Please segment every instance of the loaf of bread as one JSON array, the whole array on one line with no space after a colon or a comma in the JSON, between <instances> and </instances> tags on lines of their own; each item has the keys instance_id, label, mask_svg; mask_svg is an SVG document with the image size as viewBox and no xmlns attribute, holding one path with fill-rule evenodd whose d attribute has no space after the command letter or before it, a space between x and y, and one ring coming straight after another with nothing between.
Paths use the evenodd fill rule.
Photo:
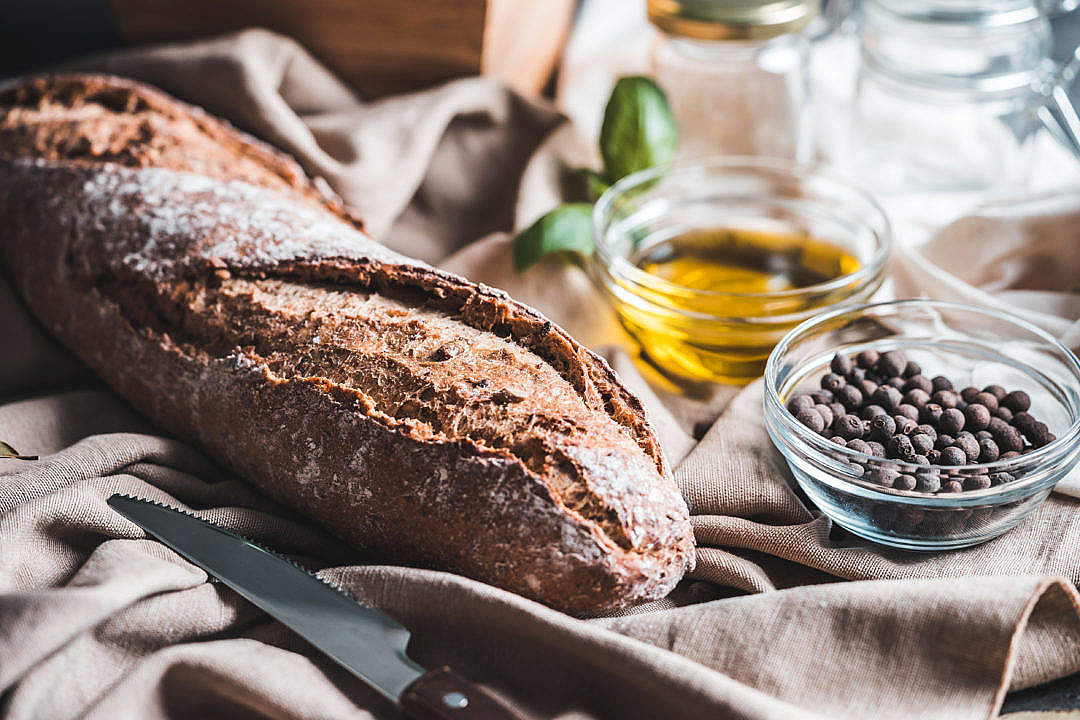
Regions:
<instances>
[{"instance_id":1,"label":"loaf of bread","mask_svg":"<svg viewBox=\"0 0 1080 720\"><path fill-rule=\"evenodd\" d=\"M505 588L574 614L594 613L664 596L693 564L694 542L687 511L639 402L604 362L536 312L495 291L391 252L373 241L325 183L310 180L293 160L215 118L138 83L106 76L64 75L21 79L0 89L0 254L6 274L37 318L118 393L167 431L189 440L268 495L330 529L374 560L449 570Z\"/></svg>"}]
</instances>

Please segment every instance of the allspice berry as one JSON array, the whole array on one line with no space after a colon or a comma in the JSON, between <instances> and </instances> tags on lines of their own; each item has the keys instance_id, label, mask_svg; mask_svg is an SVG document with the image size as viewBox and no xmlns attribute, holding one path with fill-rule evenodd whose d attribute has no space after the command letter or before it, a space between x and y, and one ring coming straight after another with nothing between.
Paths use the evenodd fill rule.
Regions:
<instances>
[{"instance_id":1,"label":"allspice berry","mask_svg":"<svg viewBox=\"0 0 1080 720\"><path fill-rule=\"evenodd\" d=\"M834 392L847 383L846 381L841 375L833 373L828 373L822 377L820 383L821 388Z\"/></svg>"},{"instance_id":2,"label":"allspice berry","mask_svg":"<svg viewBox=\"0 0 1080 720\"><path fill-rule=\"evenodd\" d=\"M876 364L880 356L875 350L864 350L856 355L856 362L859 367L869 370Z\"/></svg>"},{"instance_id":3,"label":"allspice berry","mask_svg":"<svg viewBox=\"0 0 1080 720\"><path fill-rule=\"evenodd\" d=\"M905 356L900 350L890 350L880 355L879 359L874 366L874 370L884 378L889 378L901 375L907 365L907 361Z\"/></svg>"},{"instance_id":4,"label":"allspice berry","mask_svg":"<svg viewBox=\"0 0 1080 720\"><path fill-rule=\"evenodd\" d=\"M856 415L846 414L834 420L833 431L839 436L849 441L863 437L863 425L860 419Z\"/></svg>"},{"instance_id":5,"label":"allspice berry","mask_svg":"<svg viewBox=\"0 0 1080 720\"><path fill-rule=\"evenodd\" d=\"M896 421L889 415L884 413L879 415L874 416L870 421L871 436L881 442L886 442L896 434Z\"/></svg>"},{"instance_id":6,"label":"allspice berry","mask_svg":"<svg viewBox=\"0 0 1080 720\"><path fill-rule=\"evenodd\" d=\"M905 393L902 399L903 404L907 404L913 406L917 409L923 408L926 404L930 402L930 394L926 391L919 388L913 388Z\"/></svg>"},{"instance_id":7,"label":"allspice berry","mask_svg":"<svg viewBox=\"0 0 1080 720\"><path fill-rule=\"evenodd\" d=\"M825 427L824 420L820 414L812 408L808 408L800 411L796 414L796 419L802 424L814 432L819 434Z\"/></svg>"},{"instance_id":8,"label":"allspice berry","mask_svg":"<svg viewBox=\"0 0 1080 720\"><path fill-rule=\"evenodd\" d=\"M967 455L962 449L954 445L947 448L941 451L941 455L939 461L941 465L948 466L958 466L967 464Z\"/></svg>"},{"instance_id":9,"label":"allspice berry","mask_svg":"<svg viewBox=\"0 0 1080 720\"><path fill-rule=\"evenodd\" d=\"M932 379L932 387L933 391L946 390L952 390L953 386L950 380L943 376L937 376Z\"/></svg>"},{"instance_id":10,"label":"allspice berry","mask_svg":"<svg viewBox=\"0 0 1080 720\"><path fill-rule=\"evenodd\" d=\"M873 393L872 398L873 402L881 406L890 413L896 413L902 402L903 397L899 390L891 386L886 385L882 385Z\"/></svg>"},{"instance_id":11,"label":"allspice berry","mask_svg":"<svg viewBox=\"0 0 1080 720\"><path fill-rule=\"evenodd\" d=\"M978 457L978 462L983 463L990 463L998 460L1000 453L998 446L992 439L984 439L979 441L980 453Z\"/></svg>"},{"instance_id":12,"label":"allspice berry","mask_svg":"<svg viewBox=\"0 0 1080 720\"><path fill-rule=\"evenodd\" d=\"M1003 386L991 384L983 388L983 392L991 394L1000 402L1005 397L1007 393Z\"/></svg>"},{"instance_id":13,"label":"allspice berry","mask_svg":"<svg viewBox=\"0 0 1080 720\"><path fill-rule=\"evenodd\" d=\"M830 368L834 374L845 376L853 370L853 362L848 356L841 353L834 354L834 356L830 364Z\"/></svg>"},{"instance_id":14,"label":"allspice berry","mask_svg":"<svg viewBox=\"0 0 1080 720\"><path fill-rule=\"evenodd\" d=\"M1014 413L1021 412L1026 412L1030 407L1030 398L1027 393L1021 390L1015 390L1003 396L1000 405Z\"/></svg>"},{"instance_id":15,"label":"allspice berry","mask_svg":"<svg viewBox=\"0 0 1080 720\"><path fill-rule=\"evenodd\" d=\"M797 415L799 411L812 408L815 404L812 398L805 394L799 394L791 397L787 403L787 410L793 415Z\"/></svg>"},{"instance_id":16,"label":"allspice berry","mask_svg":"<svg viewBox=\"0 0 1080 720\"><path fill-rule=\"evenodd\" d=\"M962 412L954 408L950 408L943 411L939 424L942 431L949 434L955 435L965 428L965 417Z\"/></svg>"},{"instance_id":17,"label":"allspice berry","mask_svg":"<svg viewBox=\"0 0 1080 720\"><path fill-rule=\"evenodd\" d=\"M971 402L983 405L990 411L997 409L999 403L997 397L990 393L984 391L977 394Z\"/></svg>"},{"instance_id":18,"label":"allspice berry","mask_svg":"<svg viewBox=\"0 0 1080 720\"><path fill-rule=\"evenodd\" d=\"M911 435L911 442L917 454L922 455L926 455L934 448L934 442L928 435L922 434Z\"/></svg>"},{"instance_id":19,"label":"allspice berry","mask_svg":"<svg viewBox=\"0 0 1080 720\"><path fill-rule=\"evenodd\" d=\"M971 403L963 411L966 422L966 426L971 430L981 430L987 428L991 419L991 413L984 405Z\"/></svg>"},{"instance_id":20,"label":"allspice berry","mask_svg":"<svg viewBox=\"0 0 1080 720\"><path fill-rule=\"evenodd\" d=\"M921 376L922 370L920 366L913 361L908 361L905 366L904 370L902 374L904 378L909 378L917 376Z\"/></svg>"}]
</instances>

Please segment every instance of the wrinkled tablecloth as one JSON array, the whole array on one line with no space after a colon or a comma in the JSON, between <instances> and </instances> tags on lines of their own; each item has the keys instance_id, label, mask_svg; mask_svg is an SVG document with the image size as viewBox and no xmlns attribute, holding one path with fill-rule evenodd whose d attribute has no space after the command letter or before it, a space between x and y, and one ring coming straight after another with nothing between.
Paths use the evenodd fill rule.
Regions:
<instances>
[{"instance_id":1,"label":"wrinkled tablecloth","mask_svg":"<svg viewBox=\"0 0 1080 720\"><path fill-rule=\"evenodd\" d=\"M362 556L214 466L195 449L159 433L41 333L6 285L0 286L0 317L7 340L0 348L0 438L40 461L0 460L0 713L6 718L362 718L395 716L376 694L288 631L108 508L105 498L120 491L185 508L286 553L401 621L414 633L409 653L426 666L449 664L537 718L876 718L961 720L993 717L1006 692L1080 671L1080 501L1058 492L1011 533L978 547L934 555L879 549L840 533L801 500L763 428L760 381L743 388L677 388L635 361L617 325L579 267L552 258L520 276L511 269L507 232L555 204L559 157L587 157L590 149L561 114L482 79L463 79L429 91L367 103L359 100L294 42L264 31L249 32L190 45L128 51L76 65L141 78L215 113L294 154L311 173L324 176L365 218L372 234L398 250L512 292L600 351L646 404L691 510L699 548L697 568L669 598L610 618L576 619L478 582L435 571L364 564ZM1034 214L995 210L957 222L931 246L901 256L893 273L901 292L924 293L904 273L904 262L936 263L955 295L1018 293L1050 328L1077 347L1076 239L1080 205L1076 194ZM981 264L951 262L973 237L998 239ZM1035 272L1046 255L1071 262L1072 274Z\"/></svg>"}]
</instances>

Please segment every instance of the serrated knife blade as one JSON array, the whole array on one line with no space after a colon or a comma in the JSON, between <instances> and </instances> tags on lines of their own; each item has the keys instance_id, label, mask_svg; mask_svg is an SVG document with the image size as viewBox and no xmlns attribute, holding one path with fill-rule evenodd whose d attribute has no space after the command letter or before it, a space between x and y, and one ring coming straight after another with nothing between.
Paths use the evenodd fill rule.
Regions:
<instances>
[{"instance_id":1,"label":"serrated knife blade","mask_svg":"<svg viewBox=\"0 0 1080 720\"><path fill-rule=\"evenodd\" d=\"M318 649L397 704L414 720L521 719L517 715L482 690L445 668L427 672L405 654L410 632L382 611L364 605L289 560L237 534L184 512L142 499L113 494L107 504L173 550L297 633Z\"/></svg>"}]
</instances>

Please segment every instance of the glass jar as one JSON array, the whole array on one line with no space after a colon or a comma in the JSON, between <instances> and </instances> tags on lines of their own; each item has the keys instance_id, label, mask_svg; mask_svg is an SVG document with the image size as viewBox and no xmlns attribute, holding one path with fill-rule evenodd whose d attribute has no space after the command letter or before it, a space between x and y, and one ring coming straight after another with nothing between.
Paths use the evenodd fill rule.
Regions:
<instances>
[{"instance_id":1,"label":"glass jar","mask_svg":"<svg viewBox=\"0 0 1080 720\"><path fill-rule=\"evenodd\" d=\"M811 150L807 92L809 40L806 28L819 14L819 0L734 0L722 3L708 0L648 0L648 17L664 34L653 51L653 69L656 79L666 91L682 135L680 152L682 157L705 157L718 154L761 155L799 160L808 159Z\"/></svg>"},{"instance_id":2,"label":"glass jar","mask_svg":"<svg viewBox=\"0 0 1080 720\"><path fill-rule=\"evenodd\" d=\"M619 181L600 198L593 212L595 250L590 267L598 286L605 292L623 326L636 339L644 358L673 377L736 384L746 383L760 376L773 346L794 326L828 308L865 303L880 288L892 240L889 222L876 202L858 188L827 173L778 159L730 157L686 162L637 172ZM769 265L795 259L812 262L831 246L852 259L851 268L833 277L787 289L768 288L760 292L738 292L708 283L674 281L671 276L649 270L644 260L673 248L673 239L704 232L721 247L727 236L740 233L793 238L796 245L768 258Z\"/></svg>"},{"instance_id":3,"label":"glass jar","mask_svg":"<svg viewBox=\"0 0 1080 720\"><path fill-rule=\"evenodd\" d=\"M1059 109L1065 94L1052 91L1059 82L1058 69L1050 58L1051 34L1048 20L1032 0L863 0L860 48L861 61L845 143L839 147L836 163L880 195L931 192L977 192L1022 190L1028 183L1033 167L1036 132L1046 123L1058 137L1067 137L1072 130L1055 122L1051 108Z\"/></svg>"}]
</instances>

